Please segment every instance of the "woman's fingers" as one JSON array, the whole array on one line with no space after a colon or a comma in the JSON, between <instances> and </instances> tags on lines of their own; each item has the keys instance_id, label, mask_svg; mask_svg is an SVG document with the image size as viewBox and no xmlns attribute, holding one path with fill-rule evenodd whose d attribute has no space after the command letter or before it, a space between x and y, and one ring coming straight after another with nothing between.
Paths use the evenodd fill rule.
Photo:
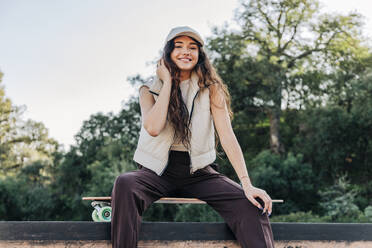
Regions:
<instances>
[{"instance_id":1,"label":"woman's fingers","mask_svg":"<svg viewBox=\"0 0 372 248\"><path fill-rule=\"evenodd\" d=\"M271 214L272 210L272 201L269 195L264 191L262 196L259 197L264 201L265 205L264 210L263 208L263 213L268 212L266 213Z\"/></svg>"},{"instance_id":2,"label":"woman's fingers","mask_svg":"<svg viewBox=\"0 0 372 248\"><path fill-rule=\"evenodd\" d=\"M254 205L260 209L262 210L263 209L261 205L258 201L256 201L254 197L249 196L248 198L252 203Z\"/></svg>"},{"instance_id":3,"label":"woman's fingers","mask_svg":"<svg viewBox=\"0 0 372 248\"><path fill-rule=\"evenodd\" d=\"M267 191L264 191L264 194L267 200L267 204L265 202L265 206L266 204L267 206L267 212L270 216L272 212L272 200L270 196L265 192Z\"/></svg>"},{"instance_id":4,"label":"woman's fingers","mask_svg":"<svg viewBox=\"0 0 372 248\"><path fill-rule=\"evenodd\" d=\"M262 213L263 215L266 211L269 215L272 213L272 200L268 194L267 195L266 191L258 188L252 187L254 186L250 187L246 186L248 187L244 187L244 191L247 198L250 202L261 210L263 210ZM255 199L255 197L259 197L263 202L264 203L264 207L262 207L260 203Z\"/></svg>"},{"instance_id":5,"label":"woman's fingers","mask_svg":"<svg viewBox=\"0 0 372 248\"><path fill-rule=\"evenodd\" d=\"M157 63L157 66L156 73L160 80L164 81L162 82L167 82L171 83L172 79L171 80L171 75L169 71L165 65L163 59L159 59Z\"/></svg>"},{"instance_id":6,"label":"woman's fingers","mask_svg":"<svg viewBox=\"0 0 372 248\"><path fill-rule=\"evenodd\" d=\"M262 213L268 212L267 211L269 207L270 201L266 196L262 196L261 198L264 202L265 205Z\"/></svg>"},{"instance_id":7,"label":"woman's fingers","mask_svg":"<svg viewBox=\"0 0 372 248\"><path fill-rule=\"evenodd\" d=\"M166 69L165 65L164 67L164 63L163 59L160 59L157 64L157 68L161 67L162 70Z\"/></svg>"}]
</instances>

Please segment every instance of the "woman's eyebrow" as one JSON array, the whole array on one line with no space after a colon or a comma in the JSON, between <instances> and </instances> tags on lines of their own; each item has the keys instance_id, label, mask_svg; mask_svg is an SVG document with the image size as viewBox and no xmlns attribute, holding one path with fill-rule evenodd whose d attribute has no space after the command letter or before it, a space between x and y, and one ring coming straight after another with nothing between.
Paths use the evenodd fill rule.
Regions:
<instances>
[{"instance_id":1,"label":"woman's eyebrow","mask_svg":"<svg viewBox=\"0 0 372 248\"><path fill-rule=\"evenodd\" d=\"M176 41L175 44L180 43L178 44L182 44L185 42L180 41ZM194 42L190 42L189 45L196 45L198 44Z\"/></svg>"}]
</instances>

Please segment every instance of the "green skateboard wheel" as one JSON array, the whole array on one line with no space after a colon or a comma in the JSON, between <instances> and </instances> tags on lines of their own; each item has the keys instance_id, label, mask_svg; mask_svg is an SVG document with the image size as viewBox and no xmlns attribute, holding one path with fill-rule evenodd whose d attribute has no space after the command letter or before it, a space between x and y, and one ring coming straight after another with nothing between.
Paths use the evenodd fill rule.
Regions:
<instances>
[{"instance_id":1,"label":"green skateboard wheel","mask_svg":"<svg viewBox=\"0 0 372 248\"><path fill-rule=\"evenodd\" d=\"M112 210L110 206L105 206L101 208L98 212L98 216L100 221L105 222L110 222L111 220L111 214Z\"/></svg>"},{"instance_id":2,"label":"green skateboard wheel","mask_svg":"<svg viewBox=\"0 0 372 248\"><path fill-rule=\"evenodd\" d=\"M98 217L98 212L95 208L92 213L92 218L94 222L99 222L100 220L99 215Z\"/></svg>"}]
</instances>

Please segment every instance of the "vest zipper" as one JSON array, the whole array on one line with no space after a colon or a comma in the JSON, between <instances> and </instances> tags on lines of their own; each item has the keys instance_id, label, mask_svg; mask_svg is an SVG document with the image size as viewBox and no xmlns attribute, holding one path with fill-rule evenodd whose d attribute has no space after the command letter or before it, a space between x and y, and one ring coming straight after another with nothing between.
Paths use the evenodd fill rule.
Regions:
<instances>
[{"instance_id":1,"label":"vest zipper","mask_svg":"<svg viewBox=\"0 0 372 248\"><path fill-rule=\"evenodd\" d=\"M191 121L191 119L194 107L194 102L200 90L198 90L193 99L192 104L190 115L189 120L190 123Z\"/></svg>"},{"instance_id":2,"label":"vest zipper","mask_svg":"<svg viewBox=\"0 0 372 248\"><path fill-rule=\"evenodd\" d=\"M194 102L200 90L198 90L193 99L192 104L192 105L190 113L189 122L191 122L191 119L194 107ZM169 155L171 146L170 145L168 152L168 160L166 165L162 171L159 176L161 176L164 172L168 166L169 162ZM188 151L190 159L190 174L193 174L194 172L192 170L191 156L191 152L189 149Z\"/></svg>"},{"instance_id":3,"label":"vest zipper","mask_svg":"<svg viewBox=\"0 0 372 248\"><path fill-rule=\"evenodd\" d=\"M194 107L194 102L200 90L200 88L195 95L193 99L192 103L191 112L190 110L189 124L191 121L191 119ZM190 159L190 175L194 174L193 170L192 172L191 152L189 149L188 151ZM190 148L191 150L191 147Z\"/></svg>"}]
</instances>

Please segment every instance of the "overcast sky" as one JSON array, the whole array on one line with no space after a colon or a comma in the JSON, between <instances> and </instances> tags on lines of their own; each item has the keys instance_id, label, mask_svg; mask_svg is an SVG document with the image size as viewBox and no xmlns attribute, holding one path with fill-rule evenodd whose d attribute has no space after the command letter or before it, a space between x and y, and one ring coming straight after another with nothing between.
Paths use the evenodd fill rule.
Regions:
<instances>
[{"instance_id":1,"label":"overcast sky","mask_svg":"<svg viewBox=\"0 0 372 248\"><path fill-rule=\"evenodd\" d=\"M83 121L89 119L89 116L98 112L112 112L116 113L120 110L122 101L134 94L134 90L127 81L127 77L139 74L149 77L155 69L147 64L158 57L166 36L173 26L188 25L198 30L204 38L210 36L212 26L222 26L224 22L233 22L234 10L240 5L238 0L191 0L185 1L163 0L152 1L138 0L134 1L120 0L0 0L0 71L4 72L3 83L7 95L15 105L25 105L27 109L23 117L43 122L49 130L50 136L54 138L68 149L68 145L75 144L73 136L80 130ZM365 34L372 36L372 2L364 0L323 0L324 11L347 14L351 11L357 11L366 17Z\"/></svg>"}]
</instances>

